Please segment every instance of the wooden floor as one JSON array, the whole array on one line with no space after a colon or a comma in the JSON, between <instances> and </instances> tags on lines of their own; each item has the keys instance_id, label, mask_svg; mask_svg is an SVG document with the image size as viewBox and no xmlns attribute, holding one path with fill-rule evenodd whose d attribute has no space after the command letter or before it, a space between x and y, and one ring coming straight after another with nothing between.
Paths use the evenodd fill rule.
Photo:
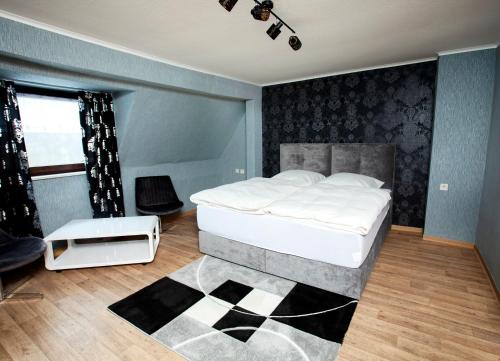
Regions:
<instances>
[{"instance_id":1,"label":"wooden floor","mask_svg":"<svg viewBox=\"0 0 500 361\"><path fill-rule=\"evenodd\" d=\"M491 290L486 277L473 251L430 243L413 236L391 233L387 239L356 311L341 351L340 360L358 361L397 360L500 360L500 306ZM194 216L177 219L163 235L155 261L145 266L139 265L65 271L61 273L48 272L41 266L36 268L35 276L22 290L40 290L46 295L44 300L22 301L8 301L0 304L0 360L182 360L178 356L107 311L107 306L201 256L197 249L197 230Z\"/></svg>"}]
</instances>

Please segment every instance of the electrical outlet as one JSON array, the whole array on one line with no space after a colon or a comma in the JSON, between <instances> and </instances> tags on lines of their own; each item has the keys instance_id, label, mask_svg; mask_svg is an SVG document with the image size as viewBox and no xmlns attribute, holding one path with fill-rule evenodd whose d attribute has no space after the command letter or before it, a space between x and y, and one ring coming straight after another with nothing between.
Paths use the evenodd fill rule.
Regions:
<instances>
[{"instance_id":1,"label":"electrical outlet","mask_svg":"<svg viewBox=\"0 0 500 361\"><path fill-rule=\"evenodd\" d=\"M448 184L446 183L441 183L439 189L442 191L448 191Z\"/></svg>"},{"instance_id":2,"label":"electrical outlet","mask_svg":"<svg viewBox=\"0 0 500 361\"><path fill-rule=\"evenodd\" d=\"M245 169L240 169L240 174L245 174Z\"/></svg>"},{"instance_id":3,"label":"electrical outlet","mask_svg":"<svg viewBox=\"0 0 500 361\"><path fill-rule=\"evenodd\" d=\"M236 168L235 171L236 174L240 174L240 169Z\"/></svg>"}]
</instances>

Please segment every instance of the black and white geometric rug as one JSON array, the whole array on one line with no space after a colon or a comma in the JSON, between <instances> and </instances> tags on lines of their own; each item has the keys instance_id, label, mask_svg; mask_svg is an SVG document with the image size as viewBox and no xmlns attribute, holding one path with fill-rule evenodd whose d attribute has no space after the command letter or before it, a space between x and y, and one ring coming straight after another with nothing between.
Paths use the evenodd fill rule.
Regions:
<instances>
[{"instance_id":1,"label":"black and white geometric rug","mask_svg":"<svg viewBox=\"0 0 500 361\"><path fill-rule=\"evenodd\" d=\"M110 306L110 310L166 346L192 361L256 360L322 360L335 360L357 304L357 300L264 273L208 256L205 256L179 270Z\"/></svg>"}]
</instances>

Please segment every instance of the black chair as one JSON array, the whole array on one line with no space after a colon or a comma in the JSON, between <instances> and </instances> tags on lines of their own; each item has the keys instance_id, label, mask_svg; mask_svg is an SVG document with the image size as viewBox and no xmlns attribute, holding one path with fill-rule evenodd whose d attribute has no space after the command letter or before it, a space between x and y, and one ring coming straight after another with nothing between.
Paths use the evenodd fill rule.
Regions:
<instances>
[{"instance_id":1,"label":"black chair","mask_svg":"<svg viewBox=\"0 0 500 361\"><path fill-rule=\"evenodd\" d=\"M136 209L138 213L146 215L153 215L162 216L172 214L178 212L183 207L184 203L180 201L176 193L171 180L169 176L152 176L148 177L142 177L136 178L135 190L136 200Z\"/></svg>"},{"instance_id":2,"label":"black chair","mask_svg":"<svg viewBox=\"0 0 500 361\"><path fill-rule=\"evenodd\" d=\"M4 272L16 269L33 262L44 254L46 247L44 240L36 237L14 237L0 229L0 302L6 299L15 298L19 298L23 299L28 298L43 298L43 295L39 293L14 293L14 291L27 281L31 277L26 277L11 288L4 291L1 277Z\"/></svg>"}]
</instances>

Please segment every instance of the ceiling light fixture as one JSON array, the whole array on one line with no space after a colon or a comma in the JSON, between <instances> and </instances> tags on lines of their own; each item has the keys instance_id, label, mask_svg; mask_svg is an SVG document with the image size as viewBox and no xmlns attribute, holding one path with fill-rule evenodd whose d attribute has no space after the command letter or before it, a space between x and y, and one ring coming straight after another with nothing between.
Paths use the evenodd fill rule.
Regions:
<instances>
[{"instance_id":1,"label":"ceiling light fixture","mask_svg":"<svg viewBox=\"0 0 500 361\"><path fill-rule=\"evenodd\" d=\"M293 35L289 37L289 44L292 49L296 51L300 49L302 45L302 44L300 40L297 36Z\"/></svg>"},{"instance_id":2,"label":"ceiling light fixture","mask_svg":"<svg viewBox=\"0 0 500 361\"><path fill-rule=\"evenodd\" d=\"M278 37L281 32L281 28L284 26L290 30L292 34L289 39L289 44L292 49L296 51L302 47L302 43L299 38L295 35L296 33L291 27L272 10L274 6L273 1L269 0L257 1L259 0L254 0L255 5L250 12L255 20L263 21L267 21L270 17L272 15L277 19L276 23L271 25L267 31L267 34L274 40ZM229 13L238 1L239 0L219 0L219 2Z\"/></svg>"},{"instance_id":3,"label":"ceiling light fixture","mask_svg":"<svg viewBox=\"0 0 500 361\"><path fill-rule=\"evenodd\" d=\"M221 5L229 12L231 11L234 6L237 2L239 0L219 0L220 5Z\"/></svg>"},{"instance_id":4,"label":"ceiling light fixture","mask_svg":"<svg viewBox=\"0 0 500 361\"><path fill-rule=\"evenodd\" d=\"M271 11L273 7L273 2L270 0L266 0L259 4L255 5L255 7L251 10L251 14L254 18L255 20L266 21L268 20L271 14Z\"/></svg>"},{"instance_id":5,"label":"ceiling light fixture","mask_svg":"<svg viewBox=\"0 0 500 361\"><path fill-rule=\"evenodd\" d=\"M276 24L272 24L267 31L267 33L274 41L281 32L281 30L280 30L283 25L284 24L280 21L279 20Z\"/></svg>"}]
</instances>

